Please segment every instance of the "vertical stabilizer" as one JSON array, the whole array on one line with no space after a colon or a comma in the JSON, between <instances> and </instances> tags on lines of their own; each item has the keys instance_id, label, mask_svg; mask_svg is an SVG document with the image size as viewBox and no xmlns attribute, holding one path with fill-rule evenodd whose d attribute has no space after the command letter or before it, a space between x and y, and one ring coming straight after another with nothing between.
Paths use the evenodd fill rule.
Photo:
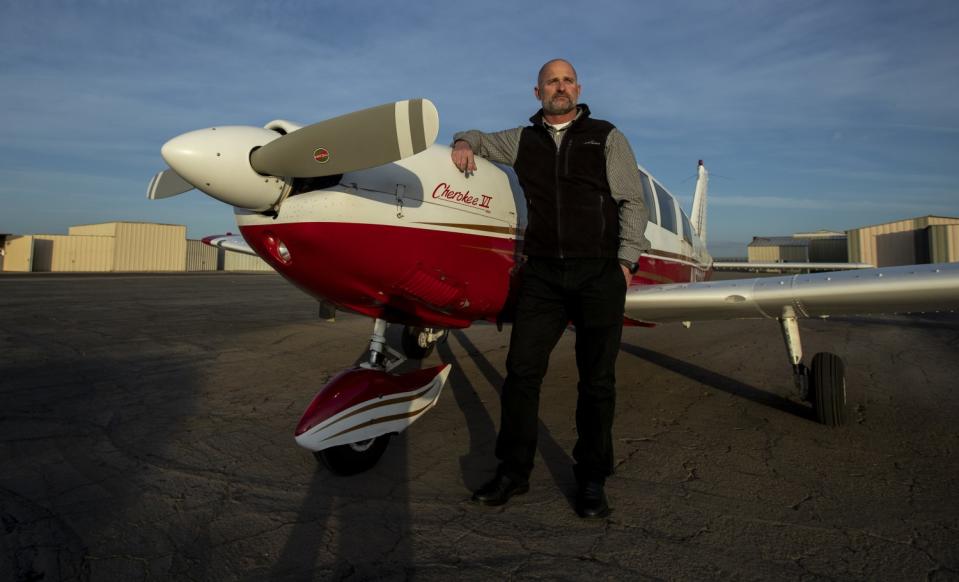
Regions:
<instances>
[{"instance_id":1,"label":"vertical stabilizer","mask_svg":"<svg viewBox=\"0 0 959 582\"><path fill-rule=\"evenodd\" d=\"M707 214L706 210L708 183L708 173L704 165L702 160L699 160L698 171L698 177L696 185L693 203L691 220L693 227L704 244L707 238Z\"/></svg>"}]
</instances>

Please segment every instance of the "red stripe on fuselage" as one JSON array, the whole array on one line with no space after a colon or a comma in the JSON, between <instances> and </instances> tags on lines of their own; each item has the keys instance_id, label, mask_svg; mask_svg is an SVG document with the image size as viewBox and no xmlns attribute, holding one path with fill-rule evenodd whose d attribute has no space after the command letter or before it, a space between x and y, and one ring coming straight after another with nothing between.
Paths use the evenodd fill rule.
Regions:
<instances>
[{"instance_id":1,"label":"red stripe on fuselage","mask_svg":"<svg viewBox=\"0 0 959 582\"><path fill-rule=\"evenodd\" d=\"M380 317L392 322L432 327L460 328L469 326L473 321L502 319L501 314L509 293L516 252L514 239L437 230L369 224L320 222L305 222L249 226L241 227L242 234L253 249L281 274L309 294L371 317ZM640 259L640 271L632 284L655 284L701 280L704 276L703 270L685 263L645 256ZM289 261L281 261L274 250L281 241L289 253Z\"/></svg>"}]
</instances>

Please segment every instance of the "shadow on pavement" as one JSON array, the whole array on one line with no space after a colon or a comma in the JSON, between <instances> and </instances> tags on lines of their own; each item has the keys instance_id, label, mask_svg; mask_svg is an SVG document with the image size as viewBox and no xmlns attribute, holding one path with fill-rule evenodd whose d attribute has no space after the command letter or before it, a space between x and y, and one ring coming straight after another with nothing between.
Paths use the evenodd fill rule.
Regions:
<instances>
[{"instance_id":1,"label":"shadow on pavement","mask_svg":"<svg viewBox=\"0 0 959 582\"><path fill-rule=\"evenodd\" d=\"M802 418L813 420L812 410L803 405L778 395L764 391L739 381L688 362L671 357L664 354L626 343L621 343L621 351L637 357L716 389Z\"/></svg>"},{"instance_id":2,"label":"shadow on pavement","mask_svg":"<svg viewBox=\"0 0 959 582\"><path fill-rule=\"evenodd\" d=\"M451 375L450 386L465 417L470 434L470 451L461 461L464 481L471 490L476 489L492 476L495 467L494 452L496 435L494 422L483 404L461 372L457 372L459 366L451 350L445 344L440 346L440 354L445 362L452 363L455 376ZM538 448L553 480L564 494L572 509L575 497L575 481L572 469L573 460L553 437L548 427L540 420L538 434ZM454 330L452 334L466 351L486 380L499 395L505 379L461 330ZM477 464L481 465L485 470L476 469Z\"/></svg>"},{"instance_id":3,"label":"shadow on pavement","mask_svg":"<svg viewBox=\"0 0 959 582\"><path fill-rule=\"evenodd\" d=\"M44 346L43 350L23 349L19 366L0 366L0 397L4 402L0 425L0 524L0 572L9 573L11 580L145 579L165 572L174 577L188 572L203 578L207 564L195 551L176 552L181 541L172 536L150 553L141 552L147 539L164 529L168 516L157 516L151 524L144 515L142 498L154 494L153 484L165 465L166 452L175 433L195 410L198 371L191 359L154 353L134 355L135 347L113 346L114 357L94 356L104 345L87 343L77 357L64 356L62 346L56 350L49 337L30 339L32 346ZM199 532L197 548L208 548L205 532Z\"/></svg>"}]
</instances>

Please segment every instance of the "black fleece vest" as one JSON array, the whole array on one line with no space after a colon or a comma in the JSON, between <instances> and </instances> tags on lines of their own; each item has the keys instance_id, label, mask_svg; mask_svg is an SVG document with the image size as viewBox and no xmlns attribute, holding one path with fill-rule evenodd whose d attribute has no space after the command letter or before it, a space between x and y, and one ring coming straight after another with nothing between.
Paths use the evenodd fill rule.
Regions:
<instances>
[{"instance_id":1,"label":"black fleece vest","mask_svg":"<svg viewBox=\"0 0 959 582\"><path fill-rule=\"evenodd\" d=\"M526 196L528 218L523 253L533 257L576 258L616 258L619 245L618 206L612 197L607 179L605 148L608 135L615 127L608 122L590 118L588 106L580 104L581 114L566 130L559 149L543 123L541 110L529 120L534 124L522 131L514 169Z\"/></svg>"}]
</instances>

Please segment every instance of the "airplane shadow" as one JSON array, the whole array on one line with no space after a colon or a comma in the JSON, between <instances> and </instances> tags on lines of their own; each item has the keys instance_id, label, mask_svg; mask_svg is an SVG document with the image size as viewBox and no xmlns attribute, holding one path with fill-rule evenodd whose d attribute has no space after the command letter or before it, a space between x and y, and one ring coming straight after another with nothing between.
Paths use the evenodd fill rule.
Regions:
<instances>
[{"instance_id":1,"label":"airplane shadow","mask_svg":"<svg viewBox=\"0 0 959 582\"><path fill-rule=\"evenodd\" d=\"M487 409L462 373L455 357L447 344L441 344L438 348L444 361L453 364L450 380L450 388L467 422L467 427L470 433L470 451L460 459L464 482L471 491L476 489L489 479L495 468L494 452L496 435L495 424ZM564 494L572 509L575 497L575 478L572 470L573 460L555 439L546 425L540 419L538 431L538 449L553 480ZM461 330L454 330L452 334L466 351L484 377L499 395L505 379Z\"/></svg>"},{"instance_id":2,"label":"airplane shadow","mask_svg":"<svg viewBox=\"0 0 959 582\"><path fill-rule=\"evenodd\" d=\"M685 361L674 358L661 353L627 343L621 343L621 351L637 357L716 389L805 419L813 420L813 414L810 408L781 396L764 391L740 381Z\"/></svg>"},{"instance_id":3,"label":"airplane shadow","mask_svg":"<svg viewBox=\"0 0 959 582\"><path fill-rule=\"evenodd\" d=\"M0 489L0 520L5 525L0 537L0 575L1 580L85 580L93 578L120 579L133 574L122 561L92 560L91 555L102 554L115 523L136 523L139 508L157 474L173 465L184 473L204 473L202 468L170 462L166 446L188 417L196 416L195 397L201 370L184 358L151 356L149 363L118 342L110 355L75 355L40 334L24 334L21 344L44 348L16 350L21 362L0 359L0 397L5 403L0 418L0 463L3 485ZM170 573L192 572L202 577L208 568L202 552L209 547L208 529L197 534L194 548L174 552L170 562ZM137 535L114 541L110 547L119 554L139 552ZM185 541L179 532L171 531L166 542L178 550ZM95 354L105 344L90 342L86 348ZM142 527L151 533L162 531L163 524ZM147 559L142 559L143 568L156 567ZM102 496L87 496L90 490L102 491ZM7 331L0 321L0 335Z\"/></svg>"},{"instance_id":4,"label":"airplane shadow","mask_svg":"<svg viewBox=\"0 0 959 582\"><path fill-rule=\"evenodd\" d=\"M295 524L266 579L273 580L333 579L340 580L349 578L368 579L389 573L407 575L413 561L408 479L409 447L404 434L392 438L380 462L368 472L346 477L333 474L317 459L316 470L304 494L303 502L296 513ZM367 503L356 503L359 496L385 504L383 512L372 515ZM332 568L317 562L321 552L338 557ZM386 335L391 345L398 345L398 339L394 340L399 326L390 326ZM420 362L411 361L399 367L398 372L408 372L420 367ZM366 360L367 352L365 348L352 365L357 366ZM388 556L388 564L368 560Z\"/></svg>"}]
</instances>

